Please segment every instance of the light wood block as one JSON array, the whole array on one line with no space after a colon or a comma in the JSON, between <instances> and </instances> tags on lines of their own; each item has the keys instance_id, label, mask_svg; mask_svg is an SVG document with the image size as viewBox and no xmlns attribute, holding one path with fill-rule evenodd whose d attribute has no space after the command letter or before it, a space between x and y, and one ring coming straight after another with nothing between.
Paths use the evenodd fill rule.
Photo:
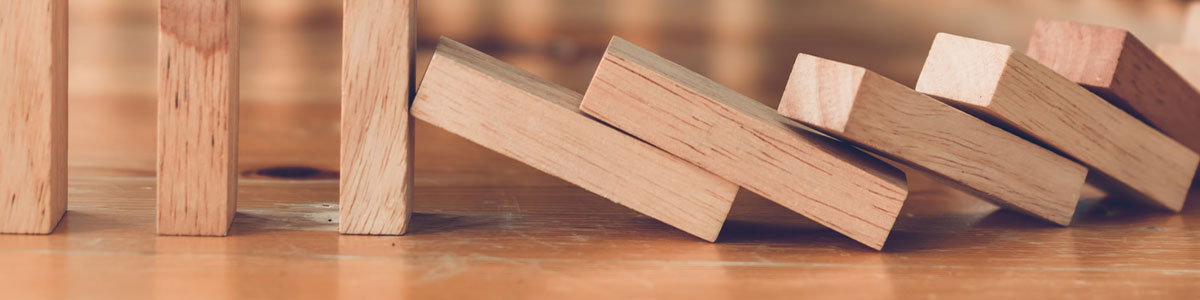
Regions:
<instances>
[{"instance_id":1,"label":"light wood block","mask_svg":"<svg viewBox=\"0 0 1200 300\"><path fill-rule=\"evenodd\" d=\"M889 79L863 68L800 53L797 58L778 110L780 114L890 159L932 174L943 180L997 204L1062 225L1070 225L1087 173L1086 168L1070 160Z\"/></svg>"},{"instance_id":2,"label":"light wood block","mask_svg":"<svg viewBox=\"0 0 1200 300\"><path fill-rule=\"evenodd\" d=\"M0 233L45 234L52 232L66 211L67 201L67 0L10 0L0 2L0 98Z\"/></svg>"},{"instance_id":3,"label":"light wood block","mask_svg":"<svg viewBox=\"0 0 1200 300\"><path fill-rule=\"evenodd\" d=\"M237 188L238 102L239 97L238 22L240 0L160 0L158 108L157 227L159 235L178 235L225 236L235 215Z\"/></svg>"},{"instance_id":4,"label":"light wood block","mask_svg":"<svg viewBox=\"0 0 1200 300\"><path fill-rule=\"evenodd\" d=\"M515 159L708 241L715 240L729 211L738 187L696 166L587 117L578 108L582 95L535 76L447 38L443 37L428 67L412 108L413 116L461 136L478 144Z\"/></svg>"},{"instance_id":5,"label":"light wood block","mask_svg":"<svg viewBox=\"0 0 1200 300\"><path fill-rule=\"evenodd\" d=\"M583 111L628 133L711 171L760 195L875 249L881 249L906 198L907 188L903 174L894 168L851 147L803 129L801 125L778 114L775 110L620 38L614 37L597 70L582 104Z\"/></svg>"},{"instance_id":6,"label":"light wood block","mask_svg":"<svg viewBox=\"0 0 1200 300\"><path fill-rule=\"evenodd\" d=\"M1192 151L1033 59L1017 52L1009 46L941 33L937 36L917 84L917 91L928 94L1056 150L1090 167L1101 181L1150 204L1177 212L1181 209L1200 158Z\"/></svg>"},{"instance_id":7,"label":"light wood block","mask_svg":"<svg viewBox=\"0 0 1200 300\"><path fill-rule=\"evenodd\" d=\"M1142 120L1195 151L1200 151L1200 93L1162 59L1127 30L1066 21L1038 20L1029 45L1028 56L1056 71L1067 78L1082 85L1111 103Z\"/></svg>"},{"instance_id":8,"label":"light wood block","mask_svg":"<svg viewBox=\"0 0 1200 300\"><path fill-rule=\"evenodd\" d=\"M409 114L410 97L412 93L415 46L414 22L415 0L345 0L344 5L341 134L340 218L339 231L344 234L396 235L405 233L412 209L411 205L413 180L413 121Z\"/></svg>"}]
</instances>

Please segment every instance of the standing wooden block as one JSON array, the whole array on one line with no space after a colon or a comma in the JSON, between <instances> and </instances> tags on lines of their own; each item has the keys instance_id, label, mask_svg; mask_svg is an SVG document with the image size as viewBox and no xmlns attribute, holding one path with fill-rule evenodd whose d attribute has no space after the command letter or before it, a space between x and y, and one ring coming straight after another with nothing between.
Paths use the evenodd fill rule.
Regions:
<instances>
[{"instance_id":1,"label":"standing wooden block","mask_svg":"<svg viewBox=\"0 0 1200 300\"><path fill-rule=\"evenodd\" d=\"M786 207L875 249L881 249L906 197L907 189L903 174L892 167L848 146L803 129L801 125L778 114L772 109L620 38L614 37L597 70L582 104L583 111L658 147L694 163Z\"/></svg>"},{"instance_id":2,"label":"standing wooden block","mask_svg":"<svg viewBox=\"0 0 1200 300\"><path fill-rule=\"evenodd\" d=\"M1038 20L1027 54L1032 58L1056 71L1067 78L1083 86L1117 106L1150 124L1194 151L1200 151L1200 93L1137 38L1127 31L1121 29L1064 21Z\"/></svg>"},{"instance_id":3,"label":"standing wooden block","mask_svg":"<svg viewBox=\"0 0 1200 300\"><path fill-rule=\"evenodd\" d=\"M415 40L414 25L415 0L345 0L344 4L342 94L340 204L340 218L339 231L344 234L398 235L405 233L411 211L413 176L413 122L409 114L410 97L412 93Z\"/></svg>"},{"instance_id":4,"label":"standing wooden block","mask_svg":"<svg viewBox=\"0 0 1200 300\"><path fill-rule=\"evenodd\" d=\"M1013 51L1012 47L941 33L935 40L917 85L918 90L1059 151L1090 167L1099 178L1140 200L1174 211L1180 210L1200 159L1197 154L1031 58Z\"/></svg>"},{"instance_id":5,"label":"standing wooden block","mask_svg":"<svg viewBox=\"0 0 1200 300\"><path fill-rule=\"evenodd\" d=\"M225 236L236 210L239 77L238 32L239 0L160 0L159 68L158 109L157 223L158 234L165 235Z\"/></svg>"},{"instance_id":6,"label":"standing wooden block","mask_svg":"<svg viewBox=\"0 0 1200 300\"><path fill-rule=\"evenodd\" d=\"M0 2L0 98L0 233L46 234L52 232L65 212L67 202L67 0L10 0Z\"/></svg>"},{"instance_id":7,"label":"standing wooden block","mask_svg":"<svg viewBox=\"0 0 1200 300\"><path fill-rule=\"evenodd\" d=\"M901 162L937 176L946 181L1000 205L1062 225L1069 225L1087 174L1086 168L1066 158L875 73L858 67L804 54L799 54L778 110L783 115L896 161Z\"/></svg>"},{"instance_id":8,"label":"standing wooden block","mask_svg":"<svg viewBox=\"0 0 1200 300\"><path fill-rule=\"evenodd\" d=\"M578 108L582 95L530 74L449 39L443 38L434 54L412 107L413 116L464 137L478 144L515 159L708 241L714 241L727 216L738 187L696 166L587 117Z\"/></svg>"}]
</instances>

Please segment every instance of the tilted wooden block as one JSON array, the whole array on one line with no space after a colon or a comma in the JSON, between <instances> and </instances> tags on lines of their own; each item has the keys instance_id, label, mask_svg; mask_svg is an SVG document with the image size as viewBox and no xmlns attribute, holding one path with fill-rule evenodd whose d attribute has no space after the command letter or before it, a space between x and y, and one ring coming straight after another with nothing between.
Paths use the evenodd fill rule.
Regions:
<instances>
[{"instance_id":1,"label":"tilted wooden block","mask_svg":"<svg viewBox=\"0 0 1200 300\"><path fill-rule=\"evenodd\" d=\"M535 76L447 38L443 37L430 63L412 107L413 116L459 135L478 144L515 159L708 241L714 241L729 211L738 187L702 169L581 114L578 107L582 95Z\"/></svg>"},{"instance_id":2,"label":"tilted wooden block","mask_svg":"<svg viewBox=\"0 0 1200 300\"><path fill-rule=\"evenodd\" d=\"M1157 54L1193 87L1200 88L1200 49L1189 48L1177 45L1164 45L1157 48Z\"/></svg>"},{"instance_id":3,"label":"tilted wooden block","mask_svg":"<svg viewBox=\"0 0 1200 300\"><path fill-rule=\"evenodd\" d=\"M0 233L45 234L52 232L66 211L67 201L67 0L10 0L0 2L0 98Z\"/></svg>"},{"instance_id":4,"label":"tilted wooden block","mask_svg":"<svg viewBox=\"0 0 1200 300\"><path fill-rule=\"evenodd\" d=\"M235 215L237 190L238 93L239 63L238 23L240 0L160 0L160 10L158 102L157 231L163 235L186 235L225 236Z\"/></svg>"},{"instance_id":5,"label":"tilted wooden block","mask_svg":"<svg viewBox=\"0 0 1200 300\"><path fill-rule=\"evenodd\" d=\"M882 248L907 194L904 175L896 169L849 146L808 131L799 124L780 115L770 108L622 39L614 37L597 70L582 104L582 111L691 162L875 249Z\"/></svg>"},{"instance_id":6,"label":"tilted wooden block","mask_svg":"<svg viewBox=\"0 0 1200 300\"><path fill-rule=\"evenodd\" d=\"M781 114L883 156L935 175L966 190L998 204L1062 225L1070 224L1088 170L1079 164L900 84L863 68L804 54L799 54L778 110Z\"/></svg>"},{"instance_id":7,"label":"tilted wooden block","mask_svg":"<svg viewBox=\"0 0 1200 300\"><path fill-rule=\"evenodd\" d=\"M409 114L409 98L412 93L415 43L414 25L415 0L346 0L344 4L343 68L341 136L340 217L339 231L344 234L398 235L405 233L411 212L413 177L413 122Z\"/></svg>"},{"instance_id":8,"label":"tilted wooden block","mask_svg":"<svg viewBox=\"0 0 1200 300\"><path fill-rule=\"evenodd\" d=\"M928 94L1063 153L1090 167L1098 178L1141 200L1174 211L1181 209L1200 158L1192 151L1031 58L1016 52L1009 46L941 33L935 40L917 84L917 91Z\"/></svg>"},{"instance_id":9,"label":"tilted wooden block","mask_svg":"<svg viewBox=\"0 0 1200 300\"><path fill-rule=\"evenodd\" d=\"M1162 59L1127 30L1065 21L1038 20L1028 48L1029 56L1069 79L1082 85L1111 103L1150 124L1194 151L1200 151L1200 93Z\"/></svg>"}]
</instances>

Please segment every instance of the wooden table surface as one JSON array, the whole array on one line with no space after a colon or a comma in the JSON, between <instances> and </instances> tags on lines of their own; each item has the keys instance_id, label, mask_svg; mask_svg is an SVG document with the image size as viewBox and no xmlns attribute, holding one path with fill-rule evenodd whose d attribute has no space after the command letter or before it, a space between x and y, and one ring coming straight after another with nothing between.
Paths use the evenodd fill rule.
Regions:
<instances>
[{"instance_id":1,"label":"wooden table surface","mask_svg":"<svg viewBox=\"0 0 1200 300\"><path fill-rule=\"evenodd\" d=\"M397 237L343 236L337 235L338 77L338 1L245 0L240 167L242 176L237 215L229 238L158 237L154 228L154 1L72 0L69 212L53 234L46 236L0 235L0 299L70 298L401 298L794 298L798 297L901 298L969 297L1100 298L1200 298L1200 193L1194 190L1182 214L1174 215L1132 206L1088 188L1072 227L1064 228L1008 211L939 185L918 174L910 174L913 191L882 253L874 251L747 192L740 194L717 243L708 243L419 121L417 125L415 209L409 235ZM778 101L790 62L726 63L747 53L788 60L797 50L833 53L911 85L938 24L1007 42L1021 43L1036 16L1073 16L1074 6L1025 1L995 13L1009 16L1016 29L972 29L970 18L984 12L954 14L945 10L983 8L931 8L929 23L905 24L914 10L901 11L900 26L883 23L856 24L900 7L889 1L857 0L844 5L762 1L748 8L720 1L674 11L661 8L681 1L654 1L667 16L648 31L622 22L593 22L598 18L571 4L540 12L547 15L581 14L574 22L496 13L512 25L492 32L447 20L475 0L448 0L421 7L422 48L442 32L582 92L608 34L616 33L661 51L770 105ZM781 44L758 40L786 36L779 31L706 13L705 20L759 33L749 47L736 46L744 34L694 29L690 11L770 11L778 5L799 12L798 4L839 11L874 6L852 21L822 18L846 34L880 31L881 44L855 44L870 39L817 34L813 29ZM1178 21L1176 2L1095 1L1082 4L1096 21L1108 17L1119 25L1153 31L1141 35L1153 44L1179 32L1166 24ZM478 2L500 7L536 8L545 3L594 3L583 1L513 0ZM604 10L624 20L647 20L632 0ZM815 26L771 13L763 22ZM900 41L885 32L929 35L918 40ZM417 59L421 74L431 50L425 47Z\"/></svg>"}]
</instances>

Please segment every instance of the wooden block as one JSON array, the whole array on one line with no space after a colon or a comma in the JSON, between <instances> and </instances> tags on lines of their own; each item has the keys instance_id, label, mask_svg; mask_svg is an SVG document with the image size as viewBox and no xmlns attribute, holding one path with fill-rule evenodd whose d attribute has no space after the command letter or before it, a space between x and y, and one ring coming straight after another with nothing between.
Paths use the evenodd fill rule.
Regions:
<instances>
[{"instance_id":1,"label":"wooden block","mask_svg":"<svg viewBox=\"0 0 1200 300\"><path fill-rule=\"evenodd\" d=\"M1088 169L1079 164L900 84L863 68L804 54L799 54L778 109L780 114L890 159L929 173L994 203L1062 225L1070 225Z\"/></svg>"},{"instance_id":2,"label":"wooden block","mask_svg":"<svg viewBox=\"0 0 1200 300\"><path fill-rule=\"evenodd\" d=\"M410 96L412 92L415 42L414 25L415 0L346 0L344 4L343 66L341 140L340 215L339 231L344 234L398 235L405 233L411 212L413 177L413 122L409 114Z\"/></svg>"},{"instance_id":3,"label":"wooden block","mask_svg":"<svg viewBox=\"0 0 1200 300\"><path fill-rule=\"evenodd\" d=\"M916 89L1058 151L1090 167L1093 175L1138 199L1174 211L1180 210L1200 159L1195 153L1045 66L1007 46L942 33L938 35L926 61Z\"/></svg>"},{"instance_id":4,"label":"wooden block","mask_svg":"<svg viewBox=\"0 0 1200 300\"><path fill-rule=\"evenodd\" d=\"M1029 56L1069 79L1082 85L1111 103L1142 120L1195 151L1200 151L1200 98L1199 92L1136 37L1126 30L1074 22L1038 20L1028 48Z\"/></svg>"},{"instance_id":5,"label":"wooden block","mask_svg":"<svg viewBox=\"0 0 1200 300\"><path fill-rule=\"evenodd\" d=\"M0 233L45 234L52 232L66 211L67 197L67 0L11 0L0 2L0 67L0 111Z\"/></svg>"},{"instance_id":6,"label":"wooden block","mask_svg":"<svg viewBox=\"0 0 1200 300\"><path fill-rule=\"evenodd\" d=\"M160 0L160 13L158 107L157 231L163 235L225 236L236 210L237 176L239 46L238 37L239 0Z\"/></svg>"},{"instance_id":7,"label":"wooden block","mask_svg":"<svg viewBox=\"0 0 1200 300\"><path fill-rule=\"evenodd\" d=\"M583 111L647 142L696 164L743 187L875 249L881 249L906 197L907 189L903 174L894 168L850 147L806 130L798 123L783 117L770 108L618 37L614 37L597 70L582 104Z\"/></svg>"},{"instance_id":8,"label":"wooden block","mask_svg":"<svg viewBox=\"0 0 1200 300\"><path fill-rule=\"evenodd\" d=\"M581 113L578 108L582 95L516 68L447 38L443 38L431 60L412 108L413 116L466 138L485 147L515 159L708 241L714 241L729 211L738 187L685 161L598 122Z\"/></svg>"}]
</instances>

